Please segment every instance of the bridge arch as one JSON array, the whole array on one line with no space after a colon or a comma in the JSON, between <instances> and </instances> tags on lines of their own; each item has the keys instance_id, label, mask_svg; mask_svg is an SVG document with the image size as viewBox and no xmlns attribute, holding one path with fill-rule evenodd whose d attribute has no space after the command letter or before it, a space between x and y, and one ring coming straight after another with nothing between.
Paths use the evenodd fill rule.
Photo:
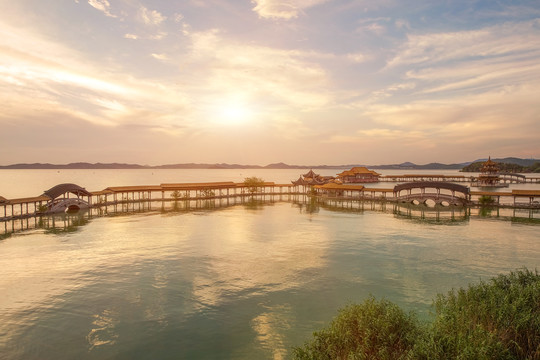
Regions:
<instances>
[{"instance_id":1,"label":"bridge arch","mask_svg":"<svg viewBox=\"0 0 540 360\"><path fill-rule=\"evenodd\" d=\"M89 200L91 198L92 194L84 188L72 183L65 183L54 186L50 189L45 191L42 195L49 197L50 199L47 204L47 212L77 211L81 209L89 207L89 202L80 197L86 196ZM70 194L75 195L75 198L69 196Z\"/></svg>"},{"instance_id":2,"label":"bridge arch","mask_svg":"<svg viewBox=\"0 0 540 360\"><path fill-rule=\"evenodd\" d=\"M423 181L419 182L410 182L396 185L393 190L396 200L404 202L416 202L424 204L429 200L431 200L440 205L463 205L469 202L470 195L470 191L469 187L457 184L447 182L431 181ZM447 190L452 194L445 194L441 193L441 190ZM414 189L419 189L421 193L413 193ZM426 189L433 189L435 192L426 191ZM405 191L405 195L400 194Z\"/></svg>"},{"instance_id":3,"label":"bridge arch","mask_svg":"<svg viewBox=\"0 0 540 360\"><path fill-rule=\"evenodd\" d=\"M521 183L526 183L526 176L522 174L507 172L499 172L498 175L499 175L499 179L505 183L507 182L514 183L512 182Z\"/></svg>"}]
</instances>

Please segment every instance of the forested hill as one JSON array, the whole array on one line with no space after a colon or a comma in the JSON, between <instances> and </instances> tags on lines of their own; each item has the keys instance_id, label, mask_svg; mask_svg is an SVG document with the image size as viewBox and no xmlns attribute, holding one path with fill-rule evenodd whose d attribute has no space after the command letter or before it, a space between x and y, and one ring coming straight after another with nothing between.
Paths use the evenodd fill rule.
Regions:
<instances>
[{"instance_id":1,"label":"forested hill","mask_svg":"<svg viewBox=\"0 0 540 360\"><path fill-rule=\"evenodd\" d=\"M513 163L501 162L496 161L501 172L520 173L540 173L540 160L530 165L521 165ZM483 161L478 161L470 164L464 167L461 171L466 172L480 172L482 167L484 163Z\"/></svg>"}]
</instances>

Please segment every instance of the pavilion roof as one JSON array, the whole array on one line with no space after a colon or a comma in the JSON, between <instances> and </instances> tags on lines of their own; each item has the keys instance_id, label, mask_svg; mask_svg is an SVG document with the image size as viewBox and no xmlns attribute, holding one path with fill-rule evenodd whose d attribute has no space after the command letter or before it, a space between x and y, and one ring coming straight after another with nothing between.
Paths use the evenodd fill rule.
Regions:
<instances>
[{"instance_id":1,"label":"pavilion roof","mask_svg":"<svg viewBox=\"0 0 540 360\"><path fill-rule=\"evenodd\" d=\"M363 190L365 186L359 185L345 185L333 183L326 183L328 184L321 185L317 185L314 187L318 189L335 190Z\"/></svg>"},{"instance_id":2,"label":"pavilion roof","mask_svg":"<svg viewBox=\"0 0 540 360\"><path fill-rule=\"evenodd\" d=\"M377 176L381 175L380 174L374 171L370 170L365 167L354 167L349 170L344 171L341 173L337 175L340 176L349 176L359 174L369 174Z\"/></svg>"},{"instance_id":3,"label":"pavilion roof","mask_svg":"<svg viewBox=\"0 0 540 360\"><path fill-rule=\"evenodd\" d=\"M315 178L321 175L314 173L314 172L311 168L310 171L307 173L303 175L303 177L308 178Z\"/></svg>"},{"instance_id":4,"label":"pavilion roof","mask_svg":"<svg viewBox=\"0 0 540 360\"><path fill-rule=\"evenodd\" d=\"M531 196L535 197L540 196L540 190L514 190L516 189L512 190L512 195L517 196Z\"/></svg>"},{"instance_id":5,"label":"pavilion roof","mask_svg":"<svg viewBox=\"0 0 540 360\"><path fill-rule=\"evenodd\" d=\"M3 203L9 201L7 199L1 196L0 197L0 203Z\"/></svg>"},{"instance_id":6,"label":"pavilion roof","mask_svg":"<svg viewBox=\"0 0 540 360\"><path fill-rule=\"evenodd\" d=\"M230 181L226 182L218 182L196 183L161 183L161 190L188 190L207 189L230 188L238 187L237 183Z\"/></svg>"},{"instance_id":7,"label":"pavilion roof","mask_svg":"<svg viewBox=\"0 0 540 360\"><path fill-rule=\"evenodd\" d=\"M30 203L34 202L47 201L51 200L51 198L45 195L40 195L42 196L24 198L10 199L7 202L7 204L14 205L19 204Z\"/></svg>"},{"instance_id":8,"label":"pavilion roof","mask_svg":"<svg viewBox=\"0 0 540 360\"><path fill-rule=\"evenodd\" d=\"M471 191L470 193L471 195L475 195L496 196L510 196L513 194L510 192L506 192L488 191Z\"/></svg>"},{"instance_id":9,"label":"pavilion roof","mask_svg":"<svg viewBox=\"0 0 540 360\"><path fill-rule=\"evenodd\" d=\"M382 192L387 193L394 192L394 189L382 188L364 188L363 191L366 192Z\"/></svg>"},{"instance_id":10,"label":"pavilion roof","mask_svg":"<svg viewBox=\"0 0 540 360\"><path fill-rule=\"evenodd\" d=\"M294 185L305 185L309 184L309 182L305 180L302 176L298 176L300 177L297 180L293 181L290 182Z\"/></svg>"},{"instance_id":11,"label":"pavilion roof","mask_svg":"<svg viewBox=\"0 0 540 360\"><path fill-rule=\"evenodd\" d=\"M162 190L160 186L156 185L142 185L138 186L127 186L109 187L103 190L104 191L117 192L122 192L153 191L158 191Z\"/></svg>"},{"instance_id":12,"label":"pavilion roof","mask_svg":"<svg viewBox=\"0 0 540 360\"><path fill-rule=\"evenodd\" d=\"M111 190L110 190L104 189L106 190L95 191L91 191L91 193L93 196L97 196L113 194L114 192Z\"/></svg>"},{"instance_id":13,"label":"pavilion roof","mask_svg":"<svg viewBox=\"0 0 540 360\"><path fill-rule=\"evenodd\" d=\"M82 195L85 196L91 196L92 194L84 188L81 187L75 184L69 183L65 183L63 184L59 184L44 192L43 195L50 197L52 200L66 193L72 193L78 196Z\"/></svg>"},{"instance_id":14,"label":"pavilion roof","mask_svg":"<svg viewBox=\"0 0 540 360\"><path fill-rule=\"evenodd\" d=\"M420 181L416 182L410 182L396 185L394 188L394 192L399 192L403 190L413 189L418 188L434 188L445 189L460 192L466 194L470 194L470 188L465 186L449 182L431 181Z\"/></svg>"}]
</instances>

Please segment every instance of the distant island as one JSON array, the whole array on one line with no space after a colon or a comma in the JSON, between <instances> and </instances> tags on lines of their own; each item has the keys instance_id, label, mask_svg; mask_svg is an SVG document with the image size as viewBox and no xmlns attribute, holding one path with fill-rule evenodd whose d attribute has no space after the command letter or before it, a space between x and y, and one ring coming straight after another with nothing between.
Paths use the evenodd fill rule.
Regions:
<instances>
[{"instance_id":1,"label":"distant island","mask_svg":"<svg viewBox=\"0 0 540 360\"><path fill-rule=\"evenodd\" d=\"M540 161L537 161L530 165L526 165L515 163L496 161L498 163L498 167L500 172L513 173L540 173ZM483 166L484 162L478 161L479 162L474 162L462 168L461 172L480 172Z\"/></svg>"},{"instance_id":2,"label":"distant island","mask_svg":"<svg viewBox=\"0 0 540 360\"><path fill-rule=\"evenodd\" d=\"M331 165L290 165L282 162L278 163L269 164L265 166L219 163L212 164L200 163L183 163L151 166L147 165L116 163L96 163L80 162L65 164L35 163L23 163L0 166L0 169L345 169L363 166L375 169L424 170L451 170L476 171L476 167L488 159L479 159L475 161L451 164L432 163L420 165L410 162L406 162L398 164L377 165L355 164ZM538 172L540 168L540 159L523 159L512 157L498 159L491 159L497 162L510 165L501 168L502 171L519 172Z\"/></svg>"}]
</instances>

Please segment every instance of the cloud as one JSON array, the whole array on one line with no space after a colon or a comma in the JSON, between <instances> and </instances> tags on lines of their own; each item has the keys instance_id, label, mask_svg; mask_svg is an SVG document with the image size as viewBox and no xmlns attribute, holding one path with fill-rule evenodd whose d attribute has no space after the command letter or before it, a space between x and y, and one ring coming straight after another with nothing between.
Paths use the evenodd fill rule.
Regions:
<instances>
[{"instance_id":1,"label":"cloud","mask_svg":"<svg viewBox=\"0 0 540 360\"><path fill-rule=\"evenodd\" d=\"M165 54L160 54L152 53L151 56L156 59L159 60L163 61L168 60L169 60L169 57Z\"/></svg>"},{"instance_id":2,"label":"cloud","mask_svg":"<svg viewBox=\"0 0 540 360\"><path fill-rule=\"evenodd\" d=\"M486 137L496 139L511 136L525 141L534 141L535 134L540 133L540 124L536 119L536 115L540 109L534 90L540 83L532 84L508 88L503 91L496 91L486 92L474 95L469 94L441 99L427 99L414 101L403 105L375 104L367 106L363 115L375 123L386 128L424 132L428 137L439 138L458 142L469 141ZM514 116L519 113L519 117Z\"/></svg>"},{"instance_id":3,"label":"cloud","mask_svg":"<svg viewBox=\"0 0 540 360\"><path fill-rule=\"evenodd\" d=\"M106 16L115 18L116 16L110 13L110 4L108 0L88 0L88 4L95 8L96 9L104 13Z\"/></svg>"},{"instance_id":4,"label":"cloud","mask_svg":"<svg viewBox=\"0 0 540 360\"><path fill-rule=\"evenodd\" d=\"M135 78L129 74L125 74L114 71L108 72L98 64L92 64L84 55L45 38L40 34L31 33L24 29L11 28L4 24L0 26L0 81L0 94L10 106L5 106L0 113L0 123L15 118L23 119L41 112L54 112L60 108L76 117L97 125L113 126L140 120L143 107L149 115L144 121L150 124L172 125L171 122L178 122L178 112L189 113L184 110L186 103L184 94L175 86L170 84L166 85L158 81L154 82Z\"/></svg>"},{"instance_id":5,"label":"cloud","mask_svg":"<svg viewBox=\"0 0 540 360\"><path fill-rule=\"evenodd\" d=\"M358 21L359 25L356 29L356 33L363 33L379 35L383 35L387 30L387 26L382 23L389 23L392 19L385 17L379 17L377 18L368 18L362 19Z\"/></svg>"},{"instance_id":6,"label":"cloud","mask_svg":"<svg viewBox=\"0 0 540 360\"><path fill-rule=\"evenodd\" d=\"M216 30L191 34L192 43L189 68L200 67L205 68L204 75L198 79L202 90L210 96L214 94L235 92L249 94L254 97L261 106L267 106L274 109L278 109L283 106L292 106L297 111L323 107L331 101L330 94L321 89L328 88L328 76L325 70L315 62L309 60L320 55L314 53L291 50L284 50L230 41L222 37Z\"/></svg>"},{"instance_id":7,"label":"cloud","mask_svg":"<svg viewBox=\"0 0 540 360\"><path fill-rule=\"evenodd\" d=\"M298 17L303 10L310 8L329 1L330 0L252 0L252 3L256 5L253 9L260 17L265 18L283 19L287 20Z\"/></svg>"},{"instance_id":8,"label":"cloud","mask_svg":"<svg viewBox=\"0 0 540 360\"><path fill-rule=\"evenodd\" d=\"M361 63L365 61L366 61L366 55L362 53L350 53L352 54L347 54L346 57L349 60L356 63Z\"/></svg>"},{"instance_id":9,"label":"cloud","mask_svg":"<svg viewBox=\"0 0 540 360\"><path fill-rule=\"evenodd\" d=\"M129 39L137 40L138 38L138 36L134 34L126 34L125 33L124 38Z\"/></svg>"},{"instance_id":10,"label":"cloud","mask_svg":"<svg viewBox=\"0 0 540 360\"><path fill-rule=\"evenodd\" d=\"M537 29L540 25L540 19L521 23L507 23L475 30L415 35L409 35L406 43L399 49L397 53L388 63L387 67L416 64L434 64L451 61L469 61L478 58L485 58L535 55L536 58L540 50L540 33Z\"/></svg>"},{"instance_id":11,"label":"cloud","mask_svg":"<svg viewBox=\"0 0 540 360\"><path fill-rule=\"evenodd\" d=\"M415 83L415 93L411 93L410 101L444 97L450 99L464 95L489 94L503 91L507 88L528 86L540 82L540 31L540 19L516 23L508 23L472 30L425 34L413 34L408 36L407 42L400 47L381 72L388 73L401 74L404 83ZM381 100L394 94L389 87L372 93L372 100Z\"/></svg>"},{"instance_id":12,"label":"cloud","mask_svg":"<svg viewBox=\"0 0 540 360\"><path fill-rule=\"evenodd\" d=\"M139 10L139 17L142 22L147 25L158 25L165 21L167 17L163 16L162 14L155 10L150 10L145 7L141 7Z\"/></svg>"},{"instance_id":13,"label":"cloud","mask_svg":"<svg viewBox=\"0 0 540 360\"><path fill-rule=\"evenodd\" d=\"M175 13L174 16L174 20L176 23L180 23L184 18L184 16L183 15L179 13Z\"/></svg>"}]
</instances>

